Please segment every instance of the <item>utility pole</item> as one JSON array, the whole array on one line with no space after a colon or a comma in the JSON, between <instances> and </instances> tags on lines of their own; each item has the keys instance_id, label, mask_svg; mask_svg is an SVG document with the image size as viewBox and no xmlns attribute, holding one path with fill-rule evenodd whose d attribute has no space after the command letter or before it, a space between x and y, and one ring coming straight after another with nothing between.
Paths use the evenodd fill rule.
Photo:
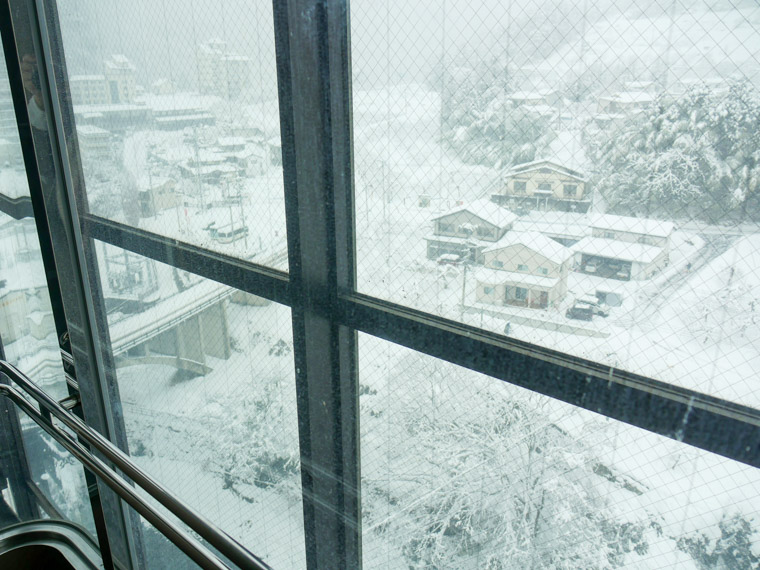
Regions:
<instances>
[{"instance_id":1,"label":"utility pole","mask_svg":"<svg viewBox=\"0 0 760 570\"><path fill-rule=\"evenodd\" d=\"M461 311L463 317L465 310L466 289L467 275L467 269L470 262L465 262L463 265L464 270L463 273L462 288Z\"/></svg>"}]
</instances>

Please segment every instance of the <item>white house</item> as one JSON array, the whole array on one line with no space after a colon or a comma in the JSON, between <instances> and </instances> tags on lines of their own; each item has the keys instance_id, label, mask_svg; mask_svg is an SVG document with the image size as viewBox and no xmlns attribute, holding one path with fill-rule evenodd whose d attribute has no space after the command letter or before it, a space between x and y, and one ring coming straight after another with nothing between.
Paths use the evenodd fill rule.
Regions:
<instances>
[{"instance_id":1,"label":"white house","mask_svg":"<svg viewBox=\"0 0 760 570\"><path fill-rule=\"evenodd\" d=\"M497 241L512 227L517 217L514 213L487 200L481 199L458 207L433 219L433 235L426 237L427 245L427 258L436 259L445 254L453 254L468 258L472 261L478 261L481 253L489 244Z\"/></svg>"},{"instance_id":2,"label":"white house","mask_svg":"<svg viewBox=\"0 0 760 570\"><path fill-rule=\"evenodd\" d=\"M598 237L589 236L580 241L572 247L574 254L576 266L579 272L620 280L640 280L649 278L668 264L668 251L661 247Z\"/></svg>"},{"instance_id":3,"label":"white house","mask_svg":"<svg viewBox=\"0 0 760 570\"><path fill-rule=\"evenodd\" d=\"M598 237L632 243L657 246L669 251L671 237L674 230L674 223L667 221L603 214L591 215L590 224L593 237Z\"/></svg>"},{"instance_id":4,"label":"white house","mask_svg":"<svg viewBox=\"0 0 760 570\"><path fill-rule=\"evenodd\" d=\"M544 308L557 305L564 297L567 291L567 281L572 255L572 250L537 232L510 232L497 242L483 251L483 267L473 271L477 285L476 294L476 301L500 305L513 305L534 308Z\"/></svg>"},{"instance_id":5,"label":"white house","mask_svg":"<svg viewBox=\"0 0 760 570\"><path fill-rule=\"evenodd\" d=\"M675 227L672 222L642 218L638 218L605 214L596 214L590 218L591 235L578 242L573 248L575 252L575 265L578 271L603 277L624 280L646 280L669 264L670 240Z\"/></svg>"}]
</instances>

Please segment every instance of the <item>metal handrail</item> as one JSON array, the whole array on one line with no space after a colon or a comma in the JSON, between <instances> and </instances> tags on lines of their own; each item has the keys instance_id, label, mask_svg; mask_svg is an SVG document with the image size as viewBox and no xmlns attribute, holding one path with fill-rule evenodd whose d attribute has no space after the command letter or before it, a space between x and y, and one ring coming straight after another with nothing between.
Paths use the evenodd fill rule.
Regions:
<instances>
[{"instance_id":1,"label":"metal handrail","mask_svg":"<svg viewBox=\"0 0 760 570\"><path fill-rule=\"evenodd\" d=\"M270 570L268 565L249 551L237 541L179 499L132 462L129 457L105 438L63 407L14 366L0 359L0 370L21 388L44 409L105 457L138 486L232 562L243 569ZM24 396L18 389L6 384L0 384L0 395L12 401L52 437L106 484L119 496L154 526L202 568L218 570L229 567L192 536L145 501L135 490L132 484L97 457L68 433L47 420Z\"/></svg>"}]
</instances>

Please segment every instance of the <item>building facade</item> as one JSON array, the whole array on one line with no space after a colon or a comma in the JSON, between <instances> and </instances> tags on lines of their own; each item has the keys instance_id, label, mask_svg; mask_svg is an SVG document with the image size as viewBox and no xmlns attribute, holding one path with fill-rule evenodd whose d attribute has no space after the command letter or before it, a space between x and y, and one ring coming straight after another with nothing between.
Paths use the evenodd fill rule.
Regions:
<instances>
[{"instance_id":1,"label":"building facade","mask_svg":"<svg viewBox=\"0 0 760 570\"><path fill-rule=\"evenodd\" d=\"M474 272L477 285L475 301L498 305L509 305L543 309L559 304L567 292L567 283L572 251L547 237L534 232L510 234L483 252L483 267Z\"/></svg>"},{"instance_id":2,"label":"building facade","mask_svg":"<svg viewBox=\"0 0 760 570\"><path fill-rule=\"evenodd\" d=\"M522 208L543 211L559 211L583 213L587 212L591 204L591 195L590 186L583 173L547 160L542 160L513 166L506 174L501 192L492 196L493 202L513 208Z\"/></svg>"},{"instance_id":3,"label":"building facade","mask_svg":"<svg viewBox=\"0 0 760 570\"><path fill-rule=\"evenodd\" d=\"M230 52L226 42L218 39L213 39L200 45L197 52L198 76L200 93L218 95L230 99L234 99L243 93L250 85L250 71L251 63L250 58Z\"/></svg>"},{"instance_id":4,"label":"building facade","mask_svg":"<svg viewBox=\"0 0 760 570\"><path fill-rule=\"evenodd\" d=\"M107 82L110 102L114 104L134 102L136 93L135 68L125 55L115 54L105 62L105 78Z\"/></svg>"},{"instance_id":5,"label":"building facade","mask_svg":"<svg viewBox=\"0 0 760 570\"><path fill-rule=\"evenodd\" d=\"M488 245L501 239L512 227L517 217L510 211L486 200L478 200L459 207L433 219L433 235L425 238L427 242L427 259L437 259L442 255L457 255L464 259L475 262L480 262L480 254Z\"/></svg>"}]
</instances>

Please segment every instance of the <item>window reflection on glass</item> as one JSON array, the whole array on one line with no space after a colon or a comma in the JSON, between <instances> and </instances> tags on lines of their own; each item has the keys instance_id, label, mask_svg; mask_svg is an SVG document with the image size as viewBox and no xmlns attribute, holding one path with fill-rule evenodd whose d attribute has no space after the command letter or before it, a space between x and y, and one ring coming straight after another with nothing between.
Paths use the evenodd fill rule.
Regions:
<instances>
[{"instance_id":1,"label":"window reflection on glass","mask_svg":"<svg viewBox=\"0 0 760 570\"><path fill-rule=\"evenodd\" d=\"M69 84L90 211L94 214L279 269L287 269L287 258L272 9L267 3L207 4L190 1L156 2L144 0L130 6L77 0L64 0L59 5Z\"/></svg>"},{"instance_id":2,"label":"window reflection on glass","mask_svg":"<svg viewBox=\"0 0 760 570\"><path fill-rule=\"evenodd\" d=\"M760 116L760 8L754 2L566 2L559 0L515 2L476 1L419 2L352 0L351 24L358 289L362 292L498 332L510 321L512 337L760 408L754 373L760 361L760 263L760 168L757 156ZM490 225L499 227L496 244L481 232L455 233L450 229ZM588 318L576 305L589 297L604 308ZM439 262L447 255L459 256L468 268Z\"/></svg>"},{"instance_id":3,"label":"window reflection on glass","mask_svg":"<svg viewBox=\"0 0 760 570\"><path fill-rule=\"evenodd\" d=\"M303 518L291 318L289 308L98 241L95 247L108 320L109 349L113 357L130 453L135 461L171 491L276 568L301 568L304 564Z\"/></svg>"}]
</instances>

